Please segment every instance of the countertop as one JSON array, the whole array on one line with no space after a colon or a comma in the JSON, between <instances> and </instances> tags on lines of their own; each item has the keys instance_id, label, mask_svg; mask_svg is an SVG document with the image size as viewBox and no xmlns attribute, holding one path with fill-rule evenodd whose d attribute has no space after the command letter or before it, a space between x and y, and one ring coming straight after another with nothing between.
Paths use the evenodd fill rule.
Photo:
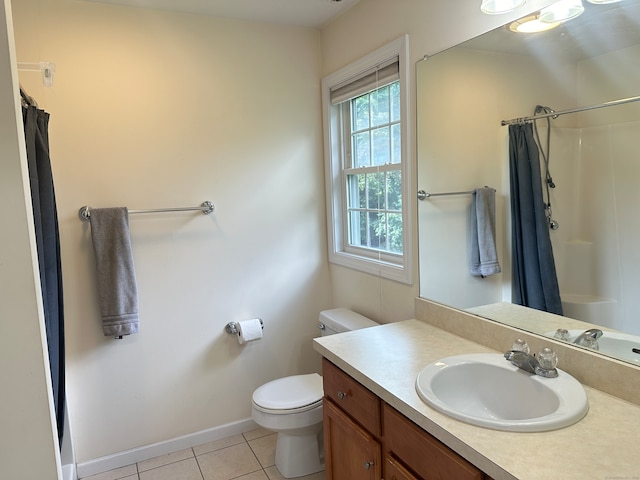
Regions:
<instances>
[{"instance_id":1,"label":"countertop","mask_svg":"<svg viewBox=\"0 0 640 480\"><path fill-rule=\"evenodd\" d=\"M589 402L589 412L581 421L567 428L548 432L530 433L504 432L466 424L438 412L421 401L415 390L415 377L428 363L447 356L470 353L501 353L457 336L418 320L408 320L314 339L314 349L417 424L496 480L509 479L529 480L552 479L640 480L640 406L585 386ZM558 366L562 370L562 357Z\"/></svg>"}]
</instances>

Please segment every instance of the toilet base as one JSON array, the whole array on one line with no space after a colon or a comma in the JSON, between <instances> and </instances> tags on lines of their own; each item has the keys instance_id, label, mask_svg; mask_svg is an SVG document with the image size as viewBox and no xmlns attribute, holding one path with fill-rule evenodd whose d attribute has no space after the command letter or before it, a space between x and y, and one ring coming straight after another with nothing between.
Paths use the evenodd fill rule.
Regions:
<instances>
[{"instance_id":1,"label":"toilet base","mask_svg":"<svg viewBox=\"0 0 640 480\"><path fill-rule=\"evenodd\" d=\"M321 471L325 469L324 460L323 435L322 427L320 431L300 432L297 434L292 434L288 432L279 432L277 435L275 462L277 468L283 477L288 478L294 478L309 475Z\"/></svg>"}]
</instances>

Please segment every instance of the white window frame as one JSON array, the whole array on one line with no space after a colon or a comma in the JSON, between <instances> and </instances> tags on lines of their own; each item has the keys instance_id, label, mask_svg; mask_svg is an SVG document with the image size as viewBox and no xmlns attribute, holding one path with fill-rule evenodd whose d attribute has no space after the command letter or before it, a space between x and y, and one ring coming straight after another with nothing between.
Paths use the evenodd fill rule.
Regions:
<instances>
[{"instance_id":1,"label":"white window frame","mask_svg":"<svg viewBox=\"0 0 640 480\"><path fill-rule=\"evenodd\" d=\"M414 202L410 196L413 179L412 162L410 158L410 106L409 101L410 81L410 66L408 62L408 35L403 36L330 75L322 79L322 97L325 164L329 261L333 263L407 284L413 284L413 228L412 215ZM403 253L395 255L383 252L374 253L369 249L360 249L348 245L348 237L346 213L346 183L343 172L345 150L343 141L350 142L350 139L345 139L340 105L332 105L330 99L331 89L361 75L365 72L371 70L395 57L399 59L401 135L401 153L403 244Z\"/></svg>"}]
</instances>

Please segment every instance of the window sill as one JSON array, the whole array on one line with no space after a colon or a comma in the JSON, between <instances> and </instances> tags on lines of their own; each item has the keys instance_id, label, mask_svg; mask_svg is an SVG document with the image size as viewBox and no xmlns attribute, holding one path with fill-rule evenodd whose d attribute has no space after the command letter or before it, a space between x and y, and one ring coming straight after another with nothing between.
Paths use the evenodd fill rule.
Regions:
<instances>
[{"instance_id":1,"label":"window sill","mask_svg":"<svg viewBox=\"0 0 640 480\"><path fill-rule=\"evenodd\" d=\"M330 252L329 261L334 264L339 265L387 279L410 285L413 284L410 268L400 263L393 263L369 258L340 251Z\"/></svg>"}]
</instances>

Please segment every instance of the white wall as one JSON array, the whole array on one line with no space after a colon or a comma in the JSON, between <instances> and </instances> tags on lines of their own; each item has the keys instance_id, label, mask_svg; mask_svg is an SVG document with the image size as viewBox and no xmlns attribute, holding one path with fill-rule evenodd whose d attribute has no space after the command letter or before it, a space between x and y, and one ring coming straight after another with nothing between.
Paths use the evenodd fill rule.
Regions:
<instances>
[{"instance_id":1,"label":"white wall","mask_svg":"<svg viewBox=\"0 0 640 480\"><path fill-rule=\"evenodd\" d=\"M506 15L488 16L479 12L479 1L453 2L449 0L362 0L343 15L322 29L322 75L329 74L366 54L406 33L409 33L412 99L416 99L415 74L414 63L427 55L431 55L466 40L548 4L550 0L529 1L525 7ZM351 307L376 319L387 321L403 320L414 316L412 299L419 295L418 268L414 269L414 285L407 286L333 265L331 269L331 281L334 303ZM410 162L416 162L416 101L412 100ZM417 223L414 229L414 265L418 262L418 238ZM413 194L406 202L418 202ZM475 88L469 84L470 93ZM414 193L419 189L414 186Z\"/></svg>"},{"instance_id":2,"label":"white wall","mask_svg":"<svg viewBox=\"0 0 640 480\"><path fill-rule=\"evenodd\" d=\"M50 137L61 234L65 298L69 410L78 462L250 418L250 395L257 386L279 376L319 370L319 357L311 348L319 311L331 307L326 247L320 111L320 46L319 31L64 0L22 0L14 3L18 62L53 61L57 67L53 88L43 88L38 72L21 72L20 80L51 115ZM80 206L126 206L135 209L198 205L205 200L213 201L217 210L210 216L194 213L131 215L130 223L139 294L141 333L118 340L103 337L97 305L94 260L89 226L77 219ZM223 330L227 322L260 316L265 324L263 341L243 346Z\"/></svg>"},{"instance_id":3,"label":"white wall","mask_svg":"<svg viewBox=\"0 0 640 480\"><path fill-rule=\"evenodd\" d=\"M37 260L35 248L30 198L24 194L28 191L28 175L18 99L17 74L10 66L15 60L10 5L6 0L0 10L0 63L7 68L0 69L0 180L0 217L2 224L0 235L0 381L2 388L0 408L3 413L0 422L0 477L8 479L51 480L58 478L60 473L60 461L58 453L57 434L53 420L53 402L48 364Z\"/></svg>"}]
</instances>

